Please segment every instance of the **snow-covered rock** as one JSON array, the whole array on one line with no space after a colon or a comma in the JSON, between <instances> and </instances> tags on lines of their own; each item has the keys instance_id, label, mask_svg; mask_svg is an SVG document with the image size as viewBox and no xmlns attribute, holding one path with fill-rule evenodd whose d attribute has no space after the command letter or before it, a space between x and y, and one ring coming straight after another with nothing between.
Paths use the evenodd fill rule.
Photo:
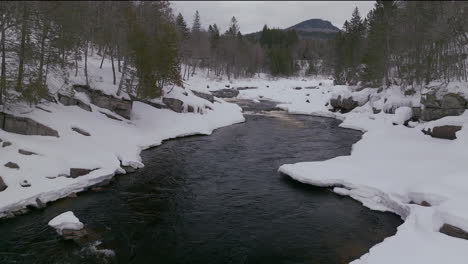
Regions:
<instances>
[{"instance_id":1,"label":"snow-covered rock","mask_svg":"<svg viewBox=\"0 0 468 264\"><path fill-rule=\"evenodd\" d=\"M403 125L406 122L412 118L413 114L412 109L409 107L400 107L396 109L395 112L394 116L392 120L393 124L399 125Z\"/></svg>"},{"instance_id":2,"label":"snow-covered rock","mask_svg":"<svg viewBox=\"0 0 468 264\"><path fill-rule=\"evenodd\" d=\"M55 217L51 220L49 221L48 225L52 227L62 236L63 230L80 230L84 228L84 224L76 217L72 211L68 211L66 212L61 214Z\"/></svg>"}]
</instances>

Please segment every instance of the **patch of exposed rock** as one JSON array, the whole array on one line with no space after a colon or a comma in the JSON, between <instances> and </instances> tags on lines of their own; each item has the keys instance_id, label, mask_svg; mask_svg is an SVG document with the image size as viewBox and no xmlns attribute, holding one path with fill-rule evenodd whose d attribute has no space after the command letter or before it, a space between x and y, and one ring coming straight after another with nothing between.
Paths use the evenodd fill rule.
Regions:
<instances>
[{"instance_id":1,"label":"patch of exposed rock","mask_svg":"<svg viewBox=\"0 0 468 264\"><path fill-rule=\"evenodd\" d=\"M72 127L71 129L76 132L84 136L90 136L92 135L88 132L80 128L76 127Z\"/></svg>"},{"instance_id":2,"label":"patch of exposed rock","mask_svg":"<svg viewBox=\"0 0 468 264\"><path fill-rule=\"evenodd\" d=\"M58 98L59 102L66 106L73 106L75 105L87 111L92 112L91 106L88 104L79 99L73 97L60 93L58 93Z\"/></svg>"},{"instance_id":3,"label":"patch of exposed rock","mask_svg":"<svg viewBox=\"0 0 468 264\"><path fill-rule=\"evenodd\" d=\"M217 97L224 98L234 98L238 96L239 92L237 89L222 89L215 91L211 91L212 94Z\"/></svg>"},{"instance_id":4,"label":"patch of exposed rock","mask_svg":"<svg viewBox=\"0 0 468 264\"><path fill-rule=\"evenodd\" d=\"M344 98L340 95L339 94L337 98L330 99L330 104L333 108L333 110L334 112L339 111L343 113L345 113L349 112L355 108L359 106L359 103L351 98L353 97Z\"/></svg>"},{"instance_id":5,"label":"patch of exposed rock","mask_svg":"<svg viewBox=\"0 0 468 264\"><path fill-rule=\"evenodd\" d=\"M170 109L175 112L179 113L183 112L184 107L183 106L184 102L180 100L175 98L168 98L164 97L162 100L165 105Z\"/></svg>"},{"instance_id":6,"label":"patch of exposed rock","mask_svg":"<svg viewBox=\"0 0 468 264\"><path fill-rule=\"evenodd\" d=\"M461 126L449 125L445 125L443 126L436 126L431 129L423 130L421 131L425 134L435 138L447 139L451 140L456 139L456 132L462 129L462 127Z\"/></svg>"},{"instance_id":7,"label":"patch of exposed rock","mask_svg":"<svg viewBox=\"0 0 468 264\"><path fill-rule=\"evenodd\" d=\"M60 137L57 131L51 128L33 120L31 118L15 116L11 114L3 113L5 112L0 112L0 128L8 132L20 134L25 135L32 135L49 136Z\"/></svg>"},{"instance_id":8,"label":"patch of exposed rock","mask_svg":"<svg viewBox=\"0 0 468 264\"><path fill-rule=\"evenodd\" d=\"M0 192L5 191L3 190L7 189L8 186L6 185L1 176L0 177Z\"/></svg>"},{"instance_id":9,"label":"patch of exposed rock","mask_svg":"<svg viewBox=\"0 0 468 264\"><path fill-rule=\"evenodd\" d=\"M468 240L468 232L462 229L452 225L448 224L444 224L438 231L449 236L463 239Z\"/></svg>"},{"instance_id":10,"label":"patch of exposed rock","mask_svg":"<svg viewBox=\"0 0 468 264\"><path fill-rule=\"evenodd\" d=\"M421 103L424 107L422 108L421 115L421 119L425 121L429 121L439 119L446 116L457 116L462 114L465 110L467 103L463 97L457 94L450 93L443 95L441 99L437 98L435 92L424 94L421 99Z\"/></svg>"},{"instance_id":11,"label":"patch of exposed rock","mask_svg":"<svg viewBox=\"0 0 468 264\"><path fill-rule=\"evenodd\" d=\"M74 178L75 178L88 174L97 169L90 169L74 168L70 168L70 172L69 177Z\"/></svg>"},{"instance_id":12,"label":"patch of exposed rock","mask_svg":"<svg viewBox=\"0 0 468 264\"><path fill-rule=\"evenodd\" d=\"M29 155L27 156L32 155L36 155L38 154L30 151L29 151L21 149L20 150L19 148L18 153L24 155Z\"/></svg>"},{"instance_id":13,"label":"patch of exposed rock","mask_svg":"<svg viewBox=\"0 0 468 264\"><path fill-rule=\"evenodd\" d=\"M109 110L127 119L131 119L131 114L133 102L134 101L122 98L118 98L111 95L108 95L99 90L95 90L86 85L73 85L73 89L79 92L83 92L87 94L90 98L90 102L95 105Z\"/></svg>"},{"instance_id":14,"label":"patch of exposed rock","mask_svg":"<svg viewBox=\"0 0 468 264\"><path fill-rule=\"evenodd\" d=\"M13 162L6 162L8 163L4 164L5 167L13 169L18 169L20 168L19 165Z\"/></svg>"},{"instance_id":15,"label":"patch of exposed rock","mask_svg":"<svg viewBox=\"0 0 468 264\"><path fill-rule=\"evenodd\" d=\"M214 96L211 94L209 94L205 93L192 90L192 93L196 96L209 101L209 102L214 103Z\"/></svg>"}]
</instances>

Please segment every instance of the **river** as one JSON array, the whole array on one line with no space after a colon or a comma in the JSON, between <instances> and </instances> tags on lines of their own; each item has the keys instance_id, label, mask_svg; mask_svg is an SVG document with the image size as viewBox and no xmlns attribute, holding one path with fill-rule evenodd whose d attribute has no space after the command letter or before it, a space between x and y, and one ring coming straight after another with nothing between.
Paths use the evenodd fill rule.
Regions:
<instances>
[{"instance_id":1,"label":"river","mask_svg":"<svg viewBox=\"0 0 468 264\"><path fill-rule=\"evenodd\" d=\"M277 172L279 166L286 163L326 160L341 155L349 155L352 145L360 139L361 132L337 127L341 121L329 118L295 115L274 111L263 114L254 113L256 109L269 110L271 105L240 102L250 114L246 116L246 122L219 129L209 136L194 136L167 141L161 146L144 151L142 156L145 167L134 173L118 176L100 191L79 193L77 198L68 198L52 203L43 210L34 210L17 218L0 220L0 263L232 263L297 263L330 264L347 263L366 253L369 248L395 233L402 220L394 214L371 211L350 198L336 195L329 190L299 183ZM71 241L63 241L47 223L52 217L70 209L101 242L102 246L115 252L114 257L98 253L86 245L78 245Z\"/></svg>"}]
</instances>

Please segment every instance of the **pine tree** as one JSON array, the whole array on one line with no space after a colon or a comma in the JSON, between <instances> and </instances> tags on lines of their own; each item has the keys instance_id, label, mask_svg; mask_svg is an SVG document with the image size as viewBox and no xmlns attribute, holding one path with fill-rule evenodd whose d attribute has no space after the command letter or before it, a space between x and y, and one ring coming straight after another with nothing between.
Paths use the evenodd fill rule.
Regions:
<instances>
[{"instance_id":1,"label":"pine tree","mask_svg":"<svg viewBox=\"0 0 468 264\"><path fill-rule=\"evenodd\" d=\"M201 25L199 12L197 9L194 16L194 20L192 26L192 33L197 33L201 31Z\"/></svg>"}]
</instances>

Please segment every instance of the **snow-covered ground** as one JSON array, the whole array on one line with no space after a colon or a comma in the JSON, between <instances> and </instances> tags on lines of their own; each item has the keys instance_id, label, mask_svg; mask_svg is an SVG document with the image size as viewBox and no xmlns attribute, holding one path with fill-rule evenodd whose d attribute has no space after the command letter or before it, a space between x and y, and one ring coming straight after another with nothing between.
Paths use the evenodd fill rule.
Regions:
<instances>
[{"instance_id":1,"label":"snow-covered ground","mask_svg":"<svg viewBox=\"0 0 468 264\"><path fill-rule=\"evenodd\" d=\"M405 220L395 235L386 239L353 263L357 264L414 263L436 264L443 263L465 263L468 256L468 241L448 236L437 231L444 223L468 230L468 211L465 203L468 199L468 130L465 125L468 121L468 113L454 117L446 117L435 121L413 124L414 129L401 125L409 115L412 107L419 106L420 94L405 97L397 86L378 94L375 89L365 89L359 92L351 92L348 86L333 86L331 80L306 78L272 79L263 75L251 79L219 80L207 78L202 74L196 74L185 84L186 88L204 92L236 87L257 87L240 91L238 98L255 100L268 99L279 102L279 106L292 114L304 114L334 117L343 120L342 127L357 129L366 132L361 140L353 146L351 155L338 157L325 161L282 165L278 170L304 183L333 188L336 193L350 196L372 209L395 212ZM139 102L134 102L131 120L123 121L113 120L98 112L107 110L92 105L93 112L87 112L75 106L63 106L59 104L41 105L50 112L37 109L23 114L49 126L59 132L60 137L23 136L0 131L0 139L14 143L0 150L2 154L2 161L12 161L21 166L19 170L0 167L0 174L9 188L0 193L0 213L14 210L36 203L36 197L43 202L54 200L84 189L88 186L112 177L117 172L124 172L119 164L143 167L139 154L143 149L160 144L165 139L194 134L209 134L216 128L244 121L240 107L217 99L204 114L176 113L169 110L155 108ZM110 65L98 70L99 58L90 59L91 84L109 94L115 94L116 86L111 84ZM421 129L443 124L454 124L463 126L453 141L433 138L422 133ZM332 113L327 102L339 95L351 95L361 105L347 114ZM171 96L177 98L187 96L191 104L207 105L207 101L194 96L191 92L176 87ZM69 168L97 169L86 175L74 179L56 176L68 173ZM88 138L73 131L71 127L77 127L91 134ZM58 89L63 88L59 79L52 79L48 83ZM373 109L394 109L396 114L388 114L383 111L375 115ZM39 154L27 156L18 154L19 148ZM467 95L465 83L453 86ZM18 184L26 179L31 187L22 187ZM417 205L426 203L432 205L428 207Z\"/></svg>"},{"instance_id":2,"label":"snow-covered ground","mask_svg":"<svg viewBox=\"0 0 468 264\"><path fill-rule=\"evenodd\" d=\"M28 136L0 131L0 138L3 142L10 141L12 145L0 148L1 165L0 175L8 187L0 193L0 217L28 206L55 200L83 190L90 186L112 178L117 173L125 173L120 164L137 168L143 167L140 156L142 150L159 145L165 140L195 134L211 134L214 129L240 122L245 120L238 105L218 99L213 103L195 96L190 90L177 87L169 87L164 91L168 97L181 98L186 102L204 109L203 113L177 113L167 109L158 109L140 102L134 102L130 120L120 121L108 118L100 112L112 114L109 110L92 105L92 112L85 111L77 106L68 106L52 103L44 103L39 106L47 111L22 105L11 105L9 111L19 116L28 117L58 131L60 137L38 136ZM105 61L103 69L99 69L99 58L90 58L88 67L92 85L108 94L115 94L117 86L113 85L109 62ZM74 83L82 84L84 76L79 76L65 86L57 73L48 80L49 87L56 91L62 90ZM71 173L69 168L76 168L93 170L88 174L75 178L65 177ZM4 167L7 162L17 163L19 169ZM72 128L77 128L90 134L90 136L85 136L72 130ZM31 156L18 153L20 149L35 153ZM212 109L205 109L206 104Z\"/></svg>"},{"instance_id":3,"label":"snow-covered ground","mask_svg":"<svg viewBox=\"0 0 468 264\"><path fill-rule=\"evenodd\" d=\"M305 89L306 86L315 86L319 80L312 80L299 85L304 89L293 89L297 85L289 80L276 82L268 88L261 81L258 89L241 91L238 97L253 99L266 98L283 102L280 106L292 114L305 114L336 117L342 120L341 127L357 129L366 132L361 140L353 146L351 155L338 157L326 161L285 164L278 170L301 182L318 186L332 187L337 194L350 196L371 209L394 212L400 215L405 221L398 229L397 233L372 248L369 253L352 263L358 264L415 263L451 263L467 263L468 253L468 240L451 237L437 231L444 224L449 224L468 231L468 212L466 204L468 200L468 130L465 125L468 121L468 113L458 116L447 117L434 121L414 124L414 129L401 125L411 114L411 106L419 106L419 95L404 97L399 88L394 87L377 95L375 88L353 93L346 86L332 86L330 82L322 82L318 89ZM352 95L356 101L371 96L371 101L363 100L363 105L346 114L330 112L327 102L338 95ZM447 124L463 125L463 129L457 132L457 140L449 140L433 138L422 133L420 129ZM396 108L395 114L379 113L375 115L372 108L377 106L381 109ZM421 206L421 204L430 203L430 207Z\"/></svg>"}]
</instances>

